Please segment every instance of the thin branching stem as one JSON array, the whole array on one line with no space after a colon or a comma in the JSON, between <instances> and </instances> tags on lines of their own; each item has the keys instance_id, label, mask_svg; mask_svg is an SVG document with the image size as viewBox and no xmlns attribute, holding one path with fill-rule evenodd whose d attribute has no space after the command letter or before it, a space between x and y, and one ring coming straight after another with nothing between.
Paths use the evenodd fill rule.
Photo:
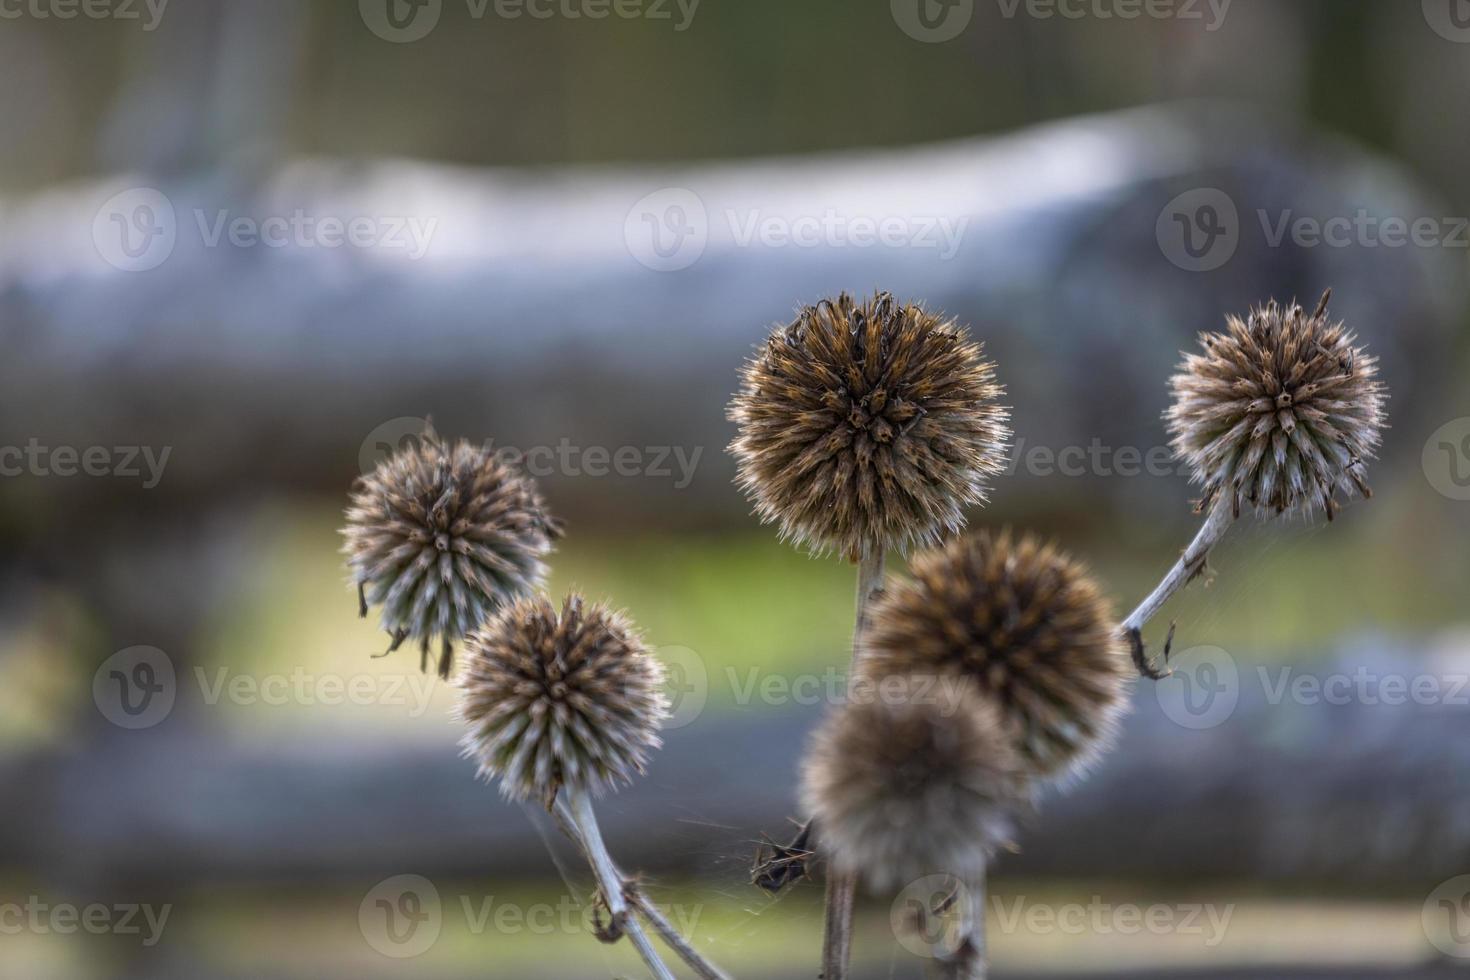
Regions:
<instances>
[{"instance_id":1,"label":"thin branching stem","mask_svg":"<svg viewBox=\"0 0 1470 980\"><path fill-rule=\"evenodd\" d=\"M987 883L985 870L981 870L977 875L959 881L957 900L964 903L960 909L962 930L954 952L939 960L938 976L943 980L986 980L988 973L988 952L986 922Z\"/></svg>"},{"instance_id":2,"label":"thin branching stem","mask_svg":"<svg viewBox=\"0 0 1470 980\"><path fill-rule=\"evenodd\" d=\"M1158 585L1122 623L1121 628L1131 643L1135 664L1143 675L1158 679L1166 675L1150 665L1142 638L1142 629L1171 597L1184 588L1204 571L1209 552L1223 537L1234 521L1235 515L1230 493L1219 493L1210 509L1204 523L1190 544ZM1170 645L1166 642L1165 655L1167 660Z\"/></svg>"},{"instance_id":3,"label":"thin branching stem","mask_svg":"<svg viewBox=\"0 0 1470 980\"><path fill-rule=\"evenodd\" d=\"M826 911L823 953L823 980L846 980L849 967L857 880L855 876L836 872L829 863L826 899ZM882 590L884 571L884 550L875 546L864 554L859 563L857 582L855 623L853 642L853 670L862 654L862 642L868 619L869 607L875 595Z\"/></svg>"},{"instance_id":4,"label":"thin branching stem","mask_svg":"<svg viewBox=\"0 0 1470 980\"><path fill-rule=\"evenodd\" d=\"M658 908L648 900L636 886L629 885L628 896L633 909L644 918L668 948L672 950L703 980L730 980L729 976L701 955L673 926Z\"/></svg>"},{"instance_id":5,"label":"thin branching stem","mask_svg":"<svg viewBox=\"0 0 1470 980\"><path fill-rule=\"evenodd\" d=\"M581 847L592 869L611 920L608 932L608 942L626 935L656 980L678 980L661 960L638 920L630 915L625 892L627 883L616 867L606 849L592 808L590 795L582 789L559 792L554 805L556 815L570 835Z\"/></svg>"}]
</instances>

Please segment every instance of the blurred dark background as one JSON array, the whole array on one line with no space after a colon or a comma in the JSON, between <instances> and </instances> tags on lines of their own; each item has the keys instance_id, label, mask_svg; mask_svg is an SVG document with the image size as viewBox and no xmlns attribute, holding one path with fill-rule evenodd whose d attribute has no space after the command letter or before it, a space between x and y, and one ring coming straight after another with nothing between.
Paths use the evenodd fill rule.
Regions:
<instances>
[{"instance_id":1,"label":"blurred dark background","mask_svg":"<svg viewBox=\"0 0 1470 980\"><path fill-rule=\"evenodd\" d=\"M737 976L810 977L818 971L820 884L770 899L747 884L757 838L788 833L801 740L842 686L853 570L796 553L755 522L731 480L725 407L741 361L772 325L827 294L888 289L965 321L998 363L1017 433L1012 469L972 524L1036 527L1085 558L1126 609L1146 592L1192 534L1191 487L1166 450L1167 376L1197 333L1272 297L1311 303L1323 292L1379 359L1393 398L1372 500L1351 503L1333 524L1244 522L1211 559L1216 578L1173 602L1177 676L1140 684L1124 740L1085 783L1048 801L995 873L995 976L1458 977L1470 959L1470 419L1467 264L1470 259L1470 3L1465 0L891 0L554 0L92 0L0 0L0 773L0 978L612 977L642 975L634 958L587 935L589 880L543 818L504 804L456 754L451 694L358 617L335 534L350 482L423 426L519 451L569 528L552 579L627 606L672 670L677 715L648 778L601 805L612 848ZM867 976L917 978L925 970L888 925L892 896L871 896L857 952ZM412 892L429 917L399 930L382 913Z\"/></svg>"}]
</instances>

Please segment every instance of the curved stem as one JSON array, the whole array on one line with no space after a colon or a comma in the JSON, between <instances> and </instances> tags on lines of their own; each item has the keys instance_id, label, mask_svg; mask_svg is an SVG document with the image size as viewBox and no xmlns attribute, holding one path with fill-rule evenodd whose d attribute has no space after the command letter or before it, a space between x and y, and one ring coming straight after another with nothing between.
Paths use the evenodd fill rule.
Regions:
<instances>
[{"instance_id":1,"label":"curved stem","mask_svg":"<svg viewBox=\"0 0 1470 980\"><path fill-rule=\"evenodd\" d=\"M673 926L658 908L654 905L635 886L629 886L629 898L634 910L644 917L665 944L671 949L703 980L730 980L729 976L703 957Z\"/></svg>"},{"instance_id":2,"label":"curved stem","mask_svg":"<svg viewBox=\"0 0 1470 980\"><path fill-rule=\"evenodd\" d=\"M662 961L643 930L642 924L630 915L625 893L626 881L616 867L606 849L592 808L590 795L583 789L559 792L554 805L554 812L563 824L563 828L580 844L597 880L611 919L608 942L626 934L656 980L678 980Z\"/></svg>"},{"instance_id":3,"label":"curved stem","mask_svg":"<svg viewBox=\"0 0 1470 980\"><path fill-rule=\"evenodd\" d=\"M1222 538L1234 520L1233 508L1228 494L1220 494L1209 511L1204 523L1190 544L1158 585L1122 623L1120 628L1130 639L1136 664L1144 675L1157 679L1164 676L1149 664L1141 635L1142 629L1171 597L1184 588L1203 571L1209 552ZM1169 653L1166 644L1165 657Z\"/></svg>"}]
</instances>

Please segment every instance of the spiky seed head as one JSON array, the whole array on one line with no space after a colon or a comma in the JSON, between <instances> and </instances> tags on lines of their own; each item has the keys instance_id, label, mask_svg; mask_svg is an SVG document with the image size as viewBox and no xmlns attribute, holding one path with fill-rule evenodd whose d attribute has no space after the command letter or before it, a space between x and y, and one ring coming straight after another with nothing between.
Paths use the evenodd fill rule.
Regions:
<instances>
[{"instance_id":1,"label":"spiky seed head","mask_svg":"<svg viewBox=\"0 0 1470 980\"><path fill-rule=\"evenodd\" d=\"M917 673L969 677L996 706L1016 736L1018 752L1034 777L1065 777L1079 772L1112 742L1124 705L1129 666L1108 601L1084 568L1054 546L1029 535L1017 539L1009 530L996 534L981 532L958 538L942 549L917 556L912 564L913 579L890 586L875 602L858 666L867 677Z\"/></svg>"},{"instance_id":2,"label":"spiky seed head","mask_svg":"<svg viewBox=\"0 0 1470 980\"><path fill-rule=\"evenodd\" d=\"M452 646L508 601L539 587L547 572L543 561L562 529L549 512L532 479L488 449L462 440L452 446L443 442L430 424L420 439L400 449L355 483L346 514L344 551L359 593L361 614L366 617L369 606L381 606L380 623L392 638L390 653L406 640L418 640L422 651L421 666L426 670L432 637L441 638L439 674L448 678L452 662Z\"/></svg>"},{"instance_id":3,"label":"spiky seed head","mask_svg":"<svg viewBox=\"0 0 1470 980\"><path fill-rule=\"evenodd\" d=\"M486 779L499 778L503 795L518 801L534 797L550 805L559 788L584 789L596 795L622 786L644 771L649 754L661 744L657 733L668 714L662 665L650 654L626 616L601 604L588 604L580 595L570 594L559 611L543 596L521 598L468 638L466 662L458 678L458 715L468 730L461 744Z\"/></svg>"},{"instance_id":4,"label":"spiky seed head","mask_svg":"<svg viewBox=\"0 0 1470 980\"><path fill-rule=\"evenodd\" d=\"M829 716L813 738L803 769L802 799L818 830L822 849L836 871L861 875L879 891L928 873L948 873L966 877L982 872L991 853L1011 840L1015 815L1029 806L1029 789L1024 766L995 704L968 685L937 686L915 682L907 687L914 697L856 699Z\"/></svg>"},{"instance_id":5,"label":"spiky seed head","mask_svg":"<svg viewBox=\"0 0 1470 980\"><path fill-rule=\"evenodd\" d=\"M1245 321L1230 315L1225 332L1201 334L1202 354L1188 354L1172 381L1174 401L1166 415L1175 453L1191 467L1194 482L1204 485L1200 508L1207 508L1224 493L1237 517L1245 500L1263 515L1323 510L1330 520L1338 508L1335 493L1371 495L1363 469L1379 444L1387 391L1377 377L1377 361L1355 345L1355 335L1328 317L1329 291L1310 315L1296 302L1284 308L1273 301L1251 312Z\"/></svg>"},{"instance_id":6,"label":"spiky seed head","mask_svg":"<svg viewBox=\"0 0 1470 980\"><path fill-rule=\"evenodd\" d=\"M959 325L916 306L899 304L887 292L859 305L846 293L803 310L791 324L777 329L742 370L742 383L728 411L740 431L729 448L738 462L738 480L763 521L778 523L782 536L822 553L835 551L854 561L871 549L930 544L963 524L963 508L986 500L986 481L1003 469L1008 435L1007 410L994 402L1002 393L992 365Z\"/></svg>"}]
</instances>

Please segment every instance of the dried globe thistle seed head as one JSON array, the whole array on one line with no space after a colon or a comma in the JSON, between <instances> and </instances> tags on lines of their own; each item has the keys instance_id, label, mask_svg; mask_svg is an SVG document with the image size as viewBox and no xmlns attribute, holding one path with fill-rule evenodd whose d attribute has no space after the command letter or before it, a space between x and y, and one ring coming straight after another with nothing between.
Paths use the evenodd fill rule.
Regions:
<instances>
[{"instance_id":1,"label":"dried globe thistle seed head","mask_svg":"<svg viewBox=\"0 0 1470 980\"><path fill-rule=\"evenodd\" d=\"M1028 535L1018 540L1008 530L997 535L982 532L959 538L940 550L928 552L914 559L912 580L892 585L876 601L858 665L867 676L943 672L973 678L981 692L993 702L1015 734L1018 752L1034 777L1065 776L1079 772L1111 742L1123 709L1129 666L1109 604L1084 568L1054 547Z\"/></svg>"},{"instance_id":2,"label":"dried globe thistle seed head","mask_svg":"<svg viewBox=\"0 0 1470 980\"><path fill-rule=\"evenodd\" d=\"M668 714L662 665L648 653L636 631L622 614L572 593L559 610L543 597L522 598L468 638L466 662L457 681L459 689L458 715L469 730L461 742L467 756L477 760L482 777L500 779L503 794L516 801L536 797L549 805L561 787L599 794L626 784L644 771L649 753L660 745L658 730Z\"/></svg>"},{"instance_id":3,"label":"dried globe thistle seed head","mask_svg":"<svg viewBox=\"0 0 1470 980\"><path fill-rule=\"evenodd\" d=\"M1251 312L1245 322L1231 315L1225 332L1201 334L1203 353L1188 355L1172 380L1174 402L1166 415L1175 453L1190 465L1194 481L1204 486L1200 509L1206 509L1224 494L1238 517L1244 499L1263 515L1324 510L1330 520L1338 506L1335 493L1371 495L1364 476L1364 462L1373 457L1380 440L1387 391L1377 377L1377 361L1355 345L1355 335L1327 317L1328 292L1311 315L1296 303L1284 308L1273 302Z\"/></svg>"},{"instance_id":4,"label":"dried globe thistle seed head","mask_svg":"<svg viewBox=\"0 0 1470 980\"><path fill-rule=\"evenodd\" d=\"M986 480L1004 469L1008 411L994 402L1002 393L991 364L957 324L881 293L861 306L846 294L804 309L790 325L778 328L745 366L728 414L740 429L730 448L738 463L738 480L763 521L778 523L782 535L820 553L835 551L856 562L869 550L932 543L964 523L963 508L986 500Z\"/></svg>"},{"instance_id":5,"label":"dried globe thistle seed head","mask_svg":"<svg viewBox=\"0 0 1470 980\"><path fill-rule=\"evenodd\" d=\"M441 639L440 676L449 677L453 645L508 601L537 587L547 574L543 559L561 532L559 522L551 517L533 481L486 448L461 441L450 447L429 426L418 441L390 456L355 484L346 513L344 552L359 593L361 615L367 616L369 606L381 606L381 625L393 637L389 653L406 640L419 640L425 670L432 637Z\"/></svg>"},{"instance_id":6,"label":"dried globe thistle seed head","mask_svg":"<svg viewBox=\"0 0 1470 980\"><path fill-rule=\"evenodd\" d=\"M1010 843L1015 814L1029 807L1030 793L1023 763L996 707L970 686L916 683L908 686L914 697L855 700L831 715L814 736L803 770L803 802L818 828L822 848L836 872L863 876L873 888L881 890L929 873L950 873L966 878L983 872L993 851Z\"/></svg>"}]
</instances>

